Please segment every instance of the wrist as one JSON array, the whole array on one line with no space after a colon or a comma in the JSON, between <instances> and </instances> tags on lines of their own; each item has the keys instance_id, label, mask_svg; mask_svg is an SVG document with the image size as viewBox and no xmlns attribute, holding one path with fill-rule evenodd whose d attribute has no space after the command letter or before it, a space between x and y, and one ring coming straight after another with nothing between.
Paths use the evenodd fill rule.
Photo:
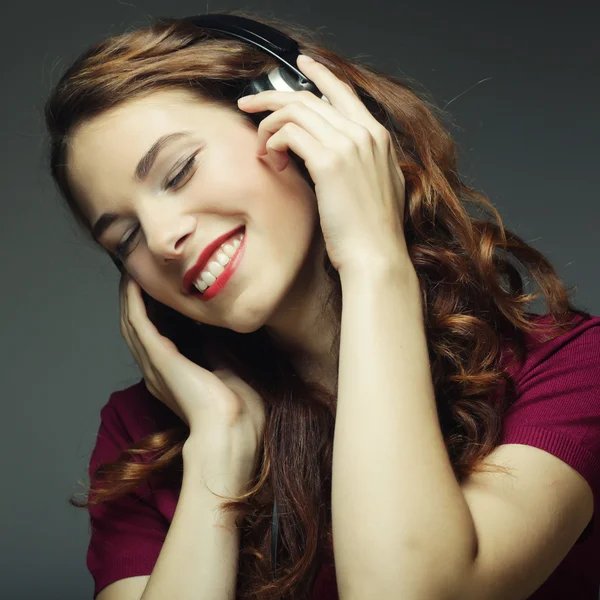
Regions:
<instances>
[{"instance_id":1,"label":"wrist","mask_svg":"<svg viewBox=\"0 0 600 600\"><path fill-rule=\"evenodd\" d=\"M424 323L423 297L418 276L412 265L395 264L395 265L381 265L377 268L367 269L348 269L344 274L340 274L343 300L343 313L345 308L355 314L363 314L363 310L373 310L378 311L391 303L401 309L406 315L411 314L420 322Z\"/></svg>"},{"instance_id":2,"label":"wrist","mask_svg":"<svg viewBox=\"0 0 600 600\"><path fill-rule=\"evenodd\" d=\"M387 281L397 283L414 291L420 290L419 280L413 264L408 259L404 260L398 259L394 260L382 259L377 261L373 260L367 261L364 264L357 262L339 269L339 275L342 286L363 286L371 281L375 284L384 283Z\"/></svg>"},{"instance_id":3,"label":"wrist","mask_svg":"<svg viewBox=\"0 0 600 600\"><path fill-rule=\"evenodd\" d=\"M184 472L201 482L203 488L209 494L215 493L225 496L239 495L245 492L250 478L248 462L236 450L235 443L225 436L217 436L213 437L196 435L188 437L182 448L182 455Z\"/></svg>"}]
</instances>

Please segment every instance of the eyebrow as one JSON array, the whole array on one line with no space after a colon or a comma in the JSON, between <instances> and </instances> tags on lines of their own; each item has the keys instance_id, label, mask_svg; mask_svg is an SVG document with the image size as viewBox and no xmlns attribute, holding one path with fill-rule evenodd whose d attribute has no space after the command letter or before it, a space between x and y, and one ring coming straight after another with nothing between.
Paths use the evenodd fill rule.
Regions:
<instances>
[{"instance_id":1,"label":"eyebrow","mask_svg":"<svg viewBox=\"0 0 600 600\"><path fill-rule=\"evenodd\" d=\"M152 168L161 150L173 141L189 135L189 131L179 131L161 136L152 146L139 162L135 170L133 177L135 181L141 182L145 180ZM97 242L109 226L118 218L118 214L114 212L102 213L91 229L91 236Z\"/></svg>"}]
</instances>

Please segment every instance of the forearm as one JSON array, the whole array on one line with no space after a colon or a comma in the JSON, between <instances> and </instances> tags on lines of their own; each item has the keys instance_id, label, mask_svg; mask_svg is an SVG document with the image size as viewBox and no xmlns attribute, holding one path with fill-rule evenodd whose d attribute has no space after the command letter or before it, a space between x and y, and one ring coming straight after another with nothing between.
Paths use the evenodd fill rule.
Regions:
<instances>
[{"instance_id":1,"label":"forearm","mask_svg":"<svg viewBox=\"0 0 600 600\"><path fill-rule=\"evenodd\" d=\"M239 554L240 534L235 525L235 516L224 515L216 507L225 501L207 491L202 464L190 453L184 457L184 474L178 504L168 533L141 600L198 600L230 600L235 598ZM231 492L214 481L209 481L210 488L223 496Z\"/></svg>"},{"instance_id":2,"label":"forearm","mask_svg":"<svg viewBox=\"0 0 600 600\"><path fill-rule=\"evenodd\" d=\"M471 514L452 470L439 426L416 275L412 270L390 269L387 273L377 268L367 273L346 274L342 276L343 301L337 410L333 452L332 515L337 580L341 599L355 600L375 590L386 597L413 598L436 598L435 582L445 579L440 569L446 569L449 585L456 570L466 565L475 539ZM432 570L439 575L431 578Z\"/></svg>"}]
</instances>

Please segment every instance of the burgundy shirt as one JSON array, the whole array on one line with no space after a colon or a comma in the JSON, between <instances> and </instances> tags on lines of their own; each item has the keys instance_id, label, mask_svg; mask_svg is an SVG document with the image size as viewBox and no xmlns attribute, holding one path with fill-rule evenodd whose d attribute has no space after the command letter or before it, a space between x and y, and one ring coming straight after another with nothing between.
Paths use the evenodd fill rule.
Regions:
<instances>
[{"instance_id":1,"label":"burgundy shirt","mask_svg":"<svg viewBox=\"0 0 600 600\"><path fill-rule=\"evenodd\" d=\"M576 329L552 341L539 343L539 334L527 337L529 351L525 361L507 368L516 383L517 398L505 415L501 443L519 443L543 449L567 463L587 480L594 492L594 516L598 514L600 503L600 317L594 316L587 321L578 316ZM94 599L104 587L121 578L151 574L174 515L180 490L153 486L152 481L117 501L89 508L91 532L86 564L94 579ZM173 412L151 395L142 378L138 383L113 393L100 413L101 421L89 465L89 477L100 463L116 459L121 451L148 434L180 423ZM600 581L600 529L597 518L593 518L581 537L546 581L530 598L534 600L568 599L577 600L597 600ZM325 563L321 567L314 585L311 600L338 600L334 565Z\"/></svg>"}]
</instances>

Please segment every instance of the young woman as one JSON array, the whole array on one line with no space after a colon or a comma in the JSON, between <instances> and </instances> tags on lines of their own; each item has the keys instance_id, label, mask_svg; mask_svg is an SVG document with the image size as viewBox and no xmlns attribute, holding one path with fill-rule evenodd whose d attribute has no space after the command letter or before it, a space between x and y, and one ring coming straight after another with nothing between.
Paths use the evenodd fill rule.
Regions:
<instances>
[{"instance_id":1,"label":"young woman","mask_svg":"<svg viewBox=\"0 0 600 600\"><path fill-rule=\"evenodd\" d=\"M136 385L114 392L105 406L90 463L91 488L86 504L92 519L87 561L99 600L268 598L359 599L375 598L484 600L598 598L600 533L592 518L600 487L600 319L570 305L567 291L545 257L505 228L493 205L458 178L455 145L432 104L404 82L322 48L309 32L281 21L255 17L297 39L303 55L296 64L328 100L307 91L263 91L242 104L231 92L240 81L257 77L278 66L274 57L234 38L218 36L185 20L161 19L153 26L107 39L88 50L66 71L46 104L46 120L51 139L51 173L76 220L121 267L121 332L144 375ZM526 310L539 294L524 293L521 272L536 280L549 311L541 316ZM269 112L256 128L250 115ZM469 206L486 212L480 219L468 212Z\"/></svg>"}]
</instances>

